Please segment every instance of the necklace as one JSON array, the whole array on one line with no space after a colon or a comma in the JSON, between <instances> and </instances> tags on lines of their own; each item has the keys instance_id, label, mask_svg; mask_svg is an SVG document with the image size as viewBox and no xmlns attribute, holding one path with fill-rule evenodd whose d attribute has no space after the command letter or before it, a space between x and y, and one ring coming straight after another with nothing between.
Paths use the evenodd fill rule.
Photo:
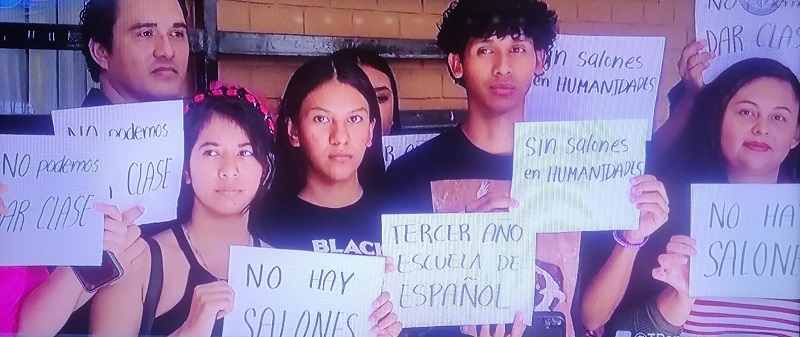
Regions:
<instances>
[{"instance_id":1,"label":"necklace","mask_svg":"<svg viewBox=\"0 0 800 337\"><path fill-rule=\"evenodd\" d=\"M206 264L202 255L196 247L195 247L186 227L187 226L181 225L181 227L186 237L190 247L194 253L197 257L203 268L204 268L215 278L219 281L227 281L227 279L219 278L214 275L211 268ZM252 236L250 239L251 243L250 245L253 246L252 240Z\"/></svg>"}]
</instances>

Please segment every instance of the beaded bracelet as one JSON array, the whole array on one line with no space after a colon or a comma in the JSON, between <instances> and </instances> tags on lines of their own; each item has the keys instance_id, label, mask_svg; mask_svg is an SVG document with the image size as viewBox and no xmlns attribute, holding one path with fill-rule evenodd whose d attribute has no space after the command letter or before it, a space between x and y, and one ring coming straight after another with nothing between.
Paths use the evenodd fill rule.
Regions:
<instances>
[{"instance_id":1,"label":"beaded bracelet","mask_svg":"<svg viewBox=\"0 0 800 337\"><path fill-rule=\"evenodd\" d=\"M616 243L625 248L636 249L637 249L643 246L649 240L649 236L645 237L644 239L641 243L635 244L628 242L620 235L619 236L619 231L613 231L613 236L616 242Z\"/></svg>"}]
</instances>

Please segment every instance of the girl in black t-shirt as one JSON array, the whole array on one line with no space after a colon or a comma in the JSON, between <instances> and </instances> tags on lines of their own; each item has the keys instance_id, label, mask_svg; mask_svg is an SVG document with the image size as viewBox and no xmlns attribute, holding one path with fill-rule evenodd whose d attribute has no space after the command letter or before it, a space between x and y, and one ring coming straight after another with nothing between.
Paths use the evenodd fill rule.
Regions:
<instances>
[{"instance_id":1,"label":"girl in black t-shirt","mask_svg":"<svg viewBox=\"0 0 800 337\"><path fill-rule=\"evenodd\" d=\"M264 207L267 211L257 225L264 240L273 247L323 252L382 256L380 249L381 225L377 190L382 181L384 170L381 149L380 111L375 91L368 78L354 59L327 56L313 59L300 67L291 77L282 100L277 120L276 145L276 180ZM397 336L401 327L392 311L386 292L378 300L385 303L374 313L375 318L383 318L376 323L379 336Z\"/></svg>"}]
</instances>

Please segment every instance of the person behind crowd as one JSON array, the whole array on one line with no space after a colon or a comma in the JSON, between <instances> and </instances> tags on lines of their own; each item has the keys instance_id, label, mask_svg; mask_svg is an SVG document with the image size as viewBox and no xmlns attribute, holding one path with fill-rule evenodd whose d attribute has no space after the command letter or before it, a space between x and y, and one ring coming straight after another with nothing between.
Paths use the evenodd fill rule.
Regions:
<instances>
[{"instance_id":1,"label":"person behind crowd","mask_svg":"<svg viewBox=\"0 0 800 337\"><path fill-rule=\"evenodd\" d=\"M800 82L788 68L773 59L752 58L741 61L728 68L698 93L686 126L662 159L668 166L653 168L667 181L668 189L682 203L674 208L677 215L652 235L648 245L641 247L631 272L626 275L617 275L617 281L631 279L623 294L609 310L596 314L608 317L602 330L609 337L622 330L638 333L660 333L668 335L718 335L724 332L740 334L797 336L800 319L800 299L792 301L763 299L695 299L688 296L689 257L696 254L695 242L690 236L690 185L696 183L750 183L769 184L798 182L797 169L799 159L800 126L797 121L800 108ZM736 319L736 326L729 326L724 322Z\"/></svg>"},{"instance_id":2,"label":"person behind crowd","mask_svg":"<svg viewBox=\"0 0 800 337\"><path fill-rule=\"evenodd\" d=\"M677 66L681 79L668 93L669 106L670 110L669 117L654 133L648 154L650 158L655 158L655 161L650 161L650 165L664 166L658 162L661 158L667 158L661 153L672 147L677 138L686 128L695 99L698 93L705 85L703 74L715 57L714 52L702 51L707 45L707 40L699 40L688 43L682 50Z\"/></svg>"},{"instance_id":3,"label":"person behind crowd","mask_svg":"<svg viewBox=\"0 0 800 337\"><path fill-rule=\"evenodd\" d=\"M189 45L186 21L187 11L182 1L174 0L87 0L80 15L81 50L93 81L99 84L99 89L91 88L81 106L87 107L117 104L180 99L185 91L189 52ZM0 115L0 134L50 135L54 133L52 120L49 114L35 115Z\"/></svg>"},{"instance_id":4,"label":"person behind crowd","mask_svg":"<svg viewBox=\"0 0 800 337\"><path fill-rule=\"evenodd\" d=\"M174 99L180 98L184 89L189 50L186 23L186 10L178 0L90 0L85 3L80 16L82 51L93 80L99 83L100 89L91 89L83 102L82 107ZM87 334L89 306L85 305L93 294L85 293L69 267L57 267L50 272L44 267L1 267L0 271L3 289L17 289L6 297L8 304L1 308L13 329L20 334L53 335L58 332L70 334ZM123 273L129 268L129 262L141 253L144 243L136 239L140 234L137 226L130 226L143 210L136 207L120 212L111 206L105 205L99 208L112 220L106 223L106 243L117 236L113 232L132 239L120 242L111 250L122 265ZM53 125L50 115L0 115L0 134L17 134L44 135L53 134ZM0 181L0 190L8 189ZM5 212L4 207L0 207L0 214Z\"/></svg>"},{"instance_id":5,"label":"person behind crowd","mask_svg":"<svg viewBox=\"0 0 800 337\"><path fill-rule=\"evenodd\" d=\"M374 88L377 97L381 112L381 134L385 136L389 134L396 134L401 130L401 126L399 104L399 99L396 80L393 72L387 61L374 51L363 47L356 47L342 49L332 54L333 58L350 60L359 64L368 77Z\"/></svg>"},{"instance_id":6,"label":"person behind crowd","mask_svg":"<svg viewBox=\"0 0 800 337\"><path fill-rule=\"evenodd\" d=\"M380 187L384 174L381 150L380 109L375 90L356 59L339 54L311 59L295 71L286 88L278 113L276 143L276 181L264 208L268 210L261 223L262 238L273 247L320 252L381 256L381 232ZM402 328L392 310L392 303L387 301L389 294L384 292L376 302L386 302L369 318L375 321L380 336L397 336Z\"/></svg>"}]
</instances>

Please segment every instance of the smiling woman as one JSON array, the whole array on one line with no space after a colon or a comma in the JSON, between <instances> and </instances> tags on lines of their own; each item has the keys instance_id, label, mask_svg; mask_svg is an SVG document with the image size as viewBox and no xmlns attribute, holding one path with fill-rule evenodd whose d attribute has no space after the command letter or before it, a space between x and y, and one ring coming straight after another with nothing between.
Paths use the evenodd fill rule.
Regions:
<instances>
[{"instance_id":1,"label":"smiling woman","mask_svg":"<svg viewBox=\"0 0 800 337\"><path fill-rule=\"evenodd\" d=\"M725 70L713 81L701 89L695 100L687 126L665 156L652 168L665 179L670 199L678 201L671 207L670 220L651 235L647 245L639 248L632 269L630 282L604 327L606 336L622 330L645 334L656 333L687 336L718 335L725 333L762 336L771 335L797 336L800 307L800 300L737 298L691 298L688 293L689 275L688 256L703 254L715 262L703 272L720 274L745 273L754 274L791 272L790 259L796 255L796 247L775 246L756 234L747 245L736 245L723 236L706 251L697 253L695 240L691 238L691 185L712 183L751 184L797 183L800 134L800 82L790 69L776 61L762 58L753 58L740 61ZM633 325L636 317L647 317L641 324Z\"/></svg>"}]
</instances>

